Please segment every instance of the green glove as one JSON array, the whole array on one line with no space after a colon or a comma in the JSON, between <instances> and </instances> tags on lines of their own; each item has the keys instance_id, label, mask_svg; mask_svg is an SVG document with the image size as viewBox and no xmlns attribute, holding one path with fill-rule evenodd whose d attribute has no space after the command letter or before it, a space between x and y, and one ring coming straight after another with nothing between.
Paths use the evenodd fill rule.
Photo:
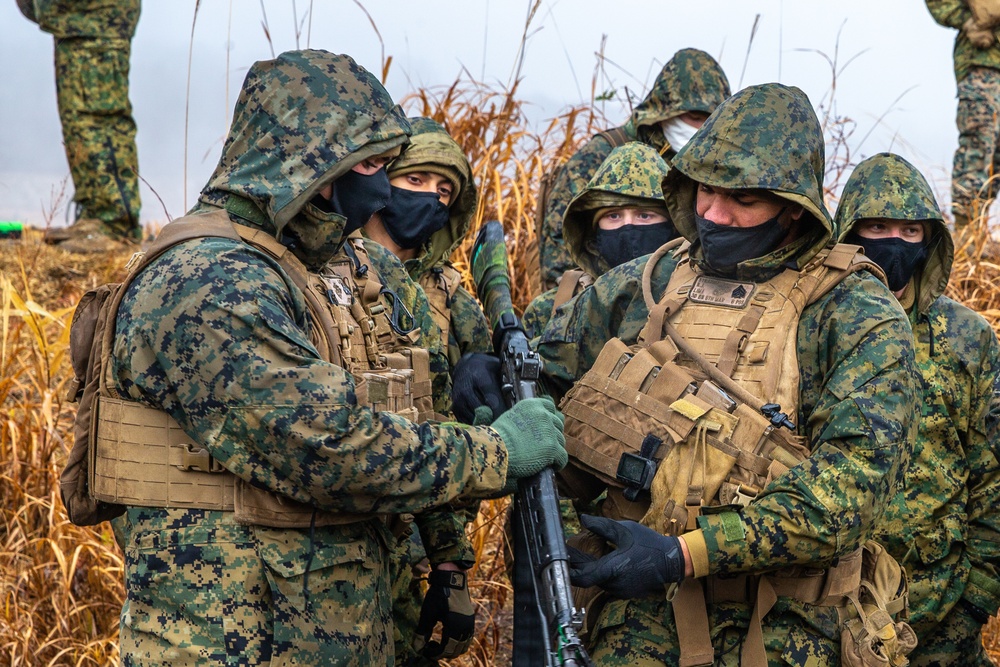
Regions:
<instances>
[{"instance_id":1,"label":"green glove","mask_svg":"<svg viewBox=\"0 0 1000 667\"><path fill-rule=\"evenodd\" d=\"M508 449L508 463L507 478L504 490L505 494L513 493L518 479L532 476L547 467L554 466L561 469L568 461L563 430L564 419L549 397L541 397L520 401L494 421L492 426L500 435Z\"/></svg>"}]
</instances>

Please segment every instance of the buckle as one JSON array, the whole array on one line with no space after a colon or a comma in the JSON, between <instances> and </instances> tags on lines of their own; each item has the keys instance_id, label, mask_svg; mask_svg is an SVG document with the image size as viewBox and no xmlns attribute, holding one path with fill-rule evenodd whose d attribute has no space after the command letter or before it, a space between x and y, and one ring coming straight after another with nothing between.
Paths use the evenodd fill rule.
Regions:
<instances>
[{"instance_id":1,"label":"buckle","mask_svg":"<svg viewBox=\"0 0 1000 667\"><path fill-rule=\"evenodd\" d=\"M187 471L193 471L207 473L218 473L225 472L225 467L210 455L207 449L193 444L187 444L181 454L181 463L177 466L180 470Z\"/></svg>"},{"instance_id":2,"label":"buckle","mask_svg":"<svg viewBox=\"0 0 1000 667\"><path fill-rule=\"evenodd\" d=\"M655 476L657 465L656 461L625 451L621 456L616 474L616 479L625 485L624 496L627 500L634 502L642 491L649 491L652 481Z\"/></svg>"}]
</instances>

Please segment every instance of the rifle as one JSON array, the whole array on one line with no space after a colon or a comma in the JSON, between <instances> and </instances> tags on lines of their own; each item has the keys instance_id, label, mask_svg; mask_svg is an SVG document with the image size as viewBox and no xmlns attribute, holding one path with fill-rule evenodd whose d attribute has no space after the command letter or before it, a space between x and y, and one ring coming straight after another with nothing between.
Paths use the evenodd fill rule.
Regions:
<instances>
[{"instance_id":1,"label":"rifle","mask_svg":"<svg viewBox=\"0 0 1000 667\"><path fill-rule=\"evenodd\" d=\"M559 510L559 500L553 468L549 468L533 476L519 481L512 515L514 550L514 626L513 667L593 667L577 633L583 624L584 611L573 608L569 576L568 557ZM472 269L478 296L493 330L494 349L501 362L501 386L508 408L522 399L535 397L542 364L537 354L530 349L526 336L512 305L504 232L500 221L489 221L481 227L473 248Z\"/></svg>"}]
</instances>

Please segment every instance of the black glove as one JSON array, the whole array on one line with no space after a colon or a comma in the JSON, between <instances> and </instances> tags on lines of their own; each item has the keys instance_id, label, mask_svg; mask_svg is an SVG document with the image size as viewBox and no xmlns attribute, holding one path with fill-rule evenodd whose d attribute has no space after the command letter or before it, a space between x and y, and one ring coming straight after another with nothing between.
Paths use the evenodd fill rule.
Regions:
<instances>
[{"instance_id":1,"label":"black glove","mask_svg":"<svg viewBox=\"0 0 1000 667\"><path fill-rule=\"evenodd\" d=\"M617 521L601 517L580 515L582 526L612 543L618 548L599 559L569 546L571 584L580 587L599 586L615 597L626 599L638 598L656 594L663 595L663 587L667 584L679 582L684 578L685 562L679 538L662 535L647 527L633 521Z\"/></svg>"},{"instance_id":2,"label":"black glove","mask_svg":"<svg viewBox=\"0 0 1000 667\"><path fill-rule=\"evenodd\" d=\"M488 407L492 412L492 419L496 419L505 411L506 407L501 388L499 359L493 355L482 353L465 353L456 365L452 377L453 381L452 396L453 410L460 423L475 424L476 408L483 406Z\"/></svg>"},{"instance_id":3,"label":"black glove","mask_svg":"<svg viewBox=\"0 0 1000 667\"><path fill-rule=\"evenodd\" d=\"M475 624L475 610L468 590L466 573L457 571L433 570L428 577L429 587L422 606L412 646L417 652L430 659L445 658L453 658L465 653L472 642ZM441 641L434 641L430 639L438 622L442 628Z\"/></svg>"}]
</instances>

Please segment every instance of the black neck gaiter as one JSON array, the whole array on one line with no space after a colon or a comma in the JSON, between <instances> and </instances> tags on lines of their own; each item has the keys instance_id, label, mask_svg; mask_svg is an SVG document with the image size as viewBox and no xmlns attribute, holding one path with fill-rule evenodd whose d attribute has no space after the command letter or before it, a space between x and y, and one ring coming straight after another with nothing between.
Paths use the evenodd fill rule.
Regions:
<instances>
[{"instance_id":1,"label":"black neck gaiter","mask_svg":"<svg viewBox=\"0 0 1000 667\"><path fill-rule=\"evenodd\" d=\"M628 224L612 230L595 229L595 241L596 249L612 268L634 259L651 253L664 244L676 237L676 230L670 222L642 225Z\"/></svg>"},{"instance_id":2,"label":"black neck gaiter","mask_svg":"<svg viewBox=\"0 0 1000 667\"><path fill-rule=\"evenodd\" d=\"M779 218L783 212L783 208L774 217L759 225L751 227L739 227L716 224L695 214L694 215L705 262L712 271L722 276L734 276L737 265L743 262L765 256L777 249L789 232L779 223Z\"/></svg>"},{"instance_id":3,"label":"black neck gaiter","mask_svg":"<svg viewBox=\"0 0 1000 667\"><path fill-rule=\"evenodd\" d=\"M388 177L384 169L379 169L375 174L365 175L352 170L339 177L332 185L333 189L330 200L332 211L347 218L343 234L344 238L365 225L373 214L383 209L390 202L390 186Z\"/></svg>"},{"instance_id":4,"label":"black neck gaiter","mask_svg":"<svg viewBox=\"0 0 1000 667\"><path fill-rule=\"evenodd\" d=\"M874 239L862 237L852 230L844 238L845 243L860 245L864 250L866 255L885 272L889 289L894 292L902 290L910 280L917 268L927 258L927 247L921 242L909 242L897 237L891 237Z\"/></svg>"},{"instance_id":5,"label":"black neck gaiter","mask_svg":"<svg viewBox=\"0 0 1000 667\"><path fill-rule=\"evenodd\" d=\"M402 249L419 249L436 232L444 227L449 222L449 209L441 201L436 192L419 192L391 186L391 200L380 214L385 230L393 241Z\"/></svg>"}]
</instances>

